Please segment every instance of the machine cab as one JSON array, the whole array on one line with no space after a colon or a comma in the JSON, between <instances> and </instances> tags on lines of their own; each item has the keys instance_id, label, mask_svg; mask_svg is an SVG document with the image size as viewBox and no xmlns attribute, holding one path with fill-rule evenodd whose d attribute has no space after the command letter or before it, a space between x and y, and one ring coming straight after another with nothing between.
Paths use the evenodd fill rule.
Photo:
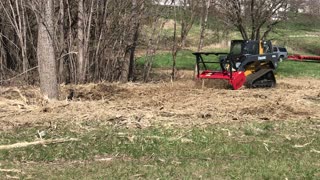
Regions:
<instances>
[{"instance_id":1,"label":"machine cab","mask_svg":"<svg viewBox=\"0 0 320 180\"><path fill-rule=\"evenodd\" d=\"M243 40L232 40L231 43L230 55L236 56L243 55L258 55L266 53L272 53L273 49L272 46L271 41L259 41L247 40L249 41Z\"/></svg>"}]
</instances>

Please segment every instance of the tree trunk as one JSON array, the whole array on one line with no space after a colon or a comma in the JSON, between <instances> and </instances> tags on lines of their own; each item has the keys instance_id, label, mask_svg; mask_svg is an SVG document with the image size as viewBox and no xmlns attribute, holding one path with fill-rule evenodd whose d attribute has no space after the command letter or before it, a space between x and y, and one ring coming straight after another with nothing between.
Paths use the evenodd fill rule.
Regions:
<instances>
[{"instance_id":1,"label":"tree trunk","mask_svg":"<svg viewBox=\"0 0 320 180\"><path fill-rule=\"evenodd\" d=\"M59 19L59 26L60 31L59 46L61 57L60 55L59 62L58 70L59 78L59 83L63 83L62 82L64 79L64 73L63 75L64 69L64 64L65 56L64 58L65 46L64 29L64 20L65 16L64 9L64 0L60 0Z\"/></svg>"},{"instance_id":2,"label":"tree trunk","mask_svg":"<svg viewBox=\"0 0 320 180\"><path fill-rule=\"evenodd\" d=\"M186 45L187 28L187 17L188 5L187 0L183 0L183 11L182 15L183 17L181 19L181 48L184 48Z\"/></svg>"},{"instance_id":3,"label":"tree trunk","mask_svg":"<svg viewBox=\"0 0 320 180\"><path fill-rule=\"evenodd\" d=\"M4 74L5 74L4 70L6 67L6 54L3 43L2 30L1 23L2 25L1 18L0 21L0 83L1 81L0 85L1 85L3 80L5 79Z\"/></svg>"},{"instance_id":4,"label":"tree trunk","mask_svg":"<svg viewBox=\"0 0 320 180\"><path fill-rule=\"evenodd\" d=\"M177 18L176 5L174 1L174 29L173 40L172 55L173 61L172 68L171 79L174 80L175 80L176 74L176 60L178 49L177 32Z\"/></svg>"},{"instance_id":5,"label":"tree trunk","mask_svg":"<svg viewBox=\"0 0 320 180\"><path fill-rule=\"evenodd\" d=\"M207 26L208 19L210 6L211 4L211 0L202 0L203 9L203 13L205 13L201 15L201 25L200 38L198 48L198 52L202 51L203 45L204 43L205 33ZM194 73L193 77L196 78L196 72L198 71L197 68L198 68L196 64L195 65L194 69Z\"/></svg>"},{"instance_id":6,"label":"tree trunk","mask_svg":"<svg viewBox=\"0 0 320 180\"><path fill-rule=\"evenodd\" d=\"M54 13L53 0L48 0L41 3L42 7L42 12L39 18L38 39L37 55L39 67L40 83L41 92L45 98L52 99L58 99L58 89L57 76L55 56L55 50L53 44L53 40L52 36L54 31L54 26L53 19Z\"/></svg>"},{"instance_id":7,"label":"tree trunk","mask_svg":"<svg viewBox=\"0 0 320 180\"><path fill-rule=\"evenodd\" d=\"M20 22L21 30L21 40L19 41L23 42L21 44L21 48L23 64L23 72L26 72L25 76L25 80L28 80L28 74L27 72L29 68L29 63L27 55L27 27L26 23L25 8L24 10L25 4L22 4L23 3L25 3L25 1L21 1L21 17Z\"/></svg>"},{"instance_id":8,"label":"tree trunk","mask_svg":"<svg viewBox=\"0 0 320 180\"><path fill-rule=\"evenodd\" d=\"M144 64L144 69L143 76L144 82L147 82L149 79L149 77L153 62L155 54L158 48L164 26L166 22L166 21L159 23L161 24L157 36L156 35L156 30L158 29L157 22L161 20L158 20L161 18L157 17L156 18L154 23L153 21L153 30L150 38L148 44L148 46L146 54L146 60ZM155 38L156 36L156 40L154 40Z\"/></svg>"},{"instance_id":9,"label":"tree trunk","mask_svg":"<svg viewBox=\"0 0 320 180\"><path fill-rule=\"evenodd\" d=\"M135 75L135 53L138 40L139 36L139 26L138 24L136 28L135 26L135 31L134 35L133 44L130 50L130 56L129 69L129 73L128 78L130 81L134 81Z\"/></svg>"},{"instance_id":10,"label":"tree trunk","mask_svg":"<svg viewBox=\"0 0 320 180\"><path fill-rule=\"evenodd\" d=\"M140 18L141 18L139 13L138 8L142 8L140 10L143 8L143 4L138 4L138 0L132 0L131 17L131 25L129 29L128 39L125 41L128 41L125 54L124 61L122 69L120 81L124 83L130 81L128 80L133 80L135 64L135 51L137 44L139 32L140 22Z\"/></svg>"},{"instance_id":11,"label":"tree trunk","mask_svg":"<svg viewBox=\"0 0 320 180\"><path fill-rule=\"evenodd\" d=\"M199 42L198 51L201 51L203 47L204 37L205 39L205 33L207 26L209 11L211 3L211 0L203 0L203 5L205 5L204 16L202 16L201 27L200 38Z\"/></svg>"},{"instance_id":12,"label":"tree trunk","mask_svg":"<svg viewBox=\"0 0 320 180\"><path fill-rule=\"evenodd\" d=\"M86 82L85 81L85 63L84 44L84 40L85 42L84 35L84 2L83 0L79 0L78 3L78 27L77 31L78 41L78 52L77 71L77 82L82 83Z\"/></svg>"},{"instance_id":13,"label":"tree trunk","mask_svg":"<svg viewBox=\"0 0 320 180\"><path fill-rule=\"evenodd\" d=\"M67 11L68 23L68 45L67 49L68 55L68 60L66 65L64 65L66 70L65 73L65 80L66 84L68 84L72 82L75 83L77 83L77 78L78 80L77 73L77 58L71 53L69 52L76 51L73 45L75 40L73 34L72 22L73 24L72 16L72 12L71 14L72 8L70 2L70 0L66 0Z\"/></svg>"},{"instance_id":14,"label":"tree trunk","mask_svg":"<svg viewBox=\"0 0 320 180\"><path fill-rule=\"evenodd\" d=\"M245 40L249 40L247 33L247 32L244 27L240 24L239 26L238 24L238 30L239 30L241 34L243 39Z\"/></svg>"},{"instance_id":15,"label":"tree trunk","mask_svg":"<svg viewBox=\"0 0 320 180\"><path fill-rule=\"evenodd\" d=\"M135 68L135 54L136 48L138 41L139 36L140 20L141 18L138 9L141 6L138 6L137 1L138 0L133 0L132 3L132 11L133 15L132 15L134 20L133 25L133 33L131 39L132 43L130 48L130 52L129 69L128 80L132 81L134 80ZM141 5L142 7L143 9L143 5Z\"/></svg>"}]
</instances>

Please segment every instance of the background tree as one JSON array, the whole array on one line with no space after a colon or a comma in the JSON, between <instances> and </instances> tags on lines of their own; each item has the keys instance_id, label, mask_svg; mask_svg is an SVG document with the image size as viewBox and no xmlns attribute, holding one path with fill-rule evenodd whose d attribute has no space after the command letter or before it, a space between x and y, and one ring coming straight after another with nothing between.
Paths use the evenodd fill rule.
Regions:
<instances>
[{"instance_id":1,"label":"background tree","mask_svg":"<svg viewBox=\"0 0 320 180\"><path fill-rule=\"evenodd\" d=\"M124 60L121 76L121 82L125 82L132 81L134 78L135 64L135 51L137 46L139 35L140 24L142 16L142 13L144 13L145 4L145 0L132 0L131 9L131 13L128 18L129 18L129 24L126 46Z\"/></svg>"},{"instance_id":2,"label":"background tree","mask_svg":"<svg viewBox=\"0 0 320 180\"><path fill-rule=\"evenodd\" d=\"M198 14L198 9L200 4L195 0L172 0L173 11L174 21L173 39L172 56L172 61L173 59L171 78L174 79L176 78L176 61L177 55L180 50L185 47L188 34L194 24L194 22ZM181 23L180 37L178 37L178 32L177 23Z\"/></svg>"},{"instance_id":3,"label":"background tree","mask_svg":"<svg viewBox=\"0 0 320 180\"><path fill-rule=\"evenodd\" d=\"M320 15L320 1L318 0L310 0L306 1L306 3L309 13L315 15Z\"/></svg>"},{"instance_id":4,"label":"background tree","mask_svg":"<svg viewBox=\"0 0 320 180\"><path fill-rule=\"evenodd\" d=\"M209 14L211 5L213 3L212 0L203 0L201 1L202 5L200 16L200 26L201 26L199 42L198 48L198 52L202 50L203 46L203 42L205 37L205 32L207 27L208 19Z\"/></svg>"},{"instance_id":5,"label":"background tree","mask_svg":"<svg viewBox=\"0 0 320 180\"><path fill-rule=\"evenodd\" d=\"M12 27L18 38L19 43L18 44L22 59L22 71L26 73L29 67L29 64L27 56L27 25L25 12L26 4L25 6L25 1L19 0L12 1L8 0L4 1L6 2L0 2L1 5L3 9L4 13L7 17ZM8 8L7 9L4 3L6 3Z\"/></svg>"},{"instance_id":6,"label":"background tree","mask_svg":"<svg viewBox=\"0 0 320 180\"><path fill-rule=\"evenodd\" d=\"M268 34L272 31L273 27L281 21L286 18L286 13L288 6L288 0L236 0L224 1L220 0L218 3L221 10L225 18L225 22L231 24L236 27L241 34L243 39L248 40L258 40L266 38Z\"/></svg>"},{"instance_id":7,"label":"background tree","mask_svg":"<svg viewBox=\"0 0 320 180\"><path fill-rule=\"evenodd\" d=\"M146 13L146 19L147 19L149 23L148 23L151 27L151 31L150 35L145 38L148 39L147 48L145 58L143 73L143 79L146 83L149 79L150 73L155 56L156 53L159 47L159 43L161 39L163 31L163 29L165 25L168 21L168 14L163 10L167 7L163 6L160 6L161 3L165 4L169 4L169 0L162 1L160 0L156 0L154 3L149 5L148 9L150 9L151 10Z\"/></svg>"},{"instance_id":8,"label":"background tree","mask_svg":"<svg viewBox=\"0 0 320 180\"><path fill-rule=\"evenodd\" d=\"M10 54L10 55L15 61L9 63L12 69L20 73L23 72L24 77L24 81L28 82L27 75L29 67L29 61L28 54L30 58L30 54L27 52L32 48L28 48L30 45L30 39L27 39L27 32L28 27L27 25L28 21L26 1L18 0L12 1L6 0L0 2L0 6L3 13L3 16L1 21L3 26L1 28L2 33L1 34L3 39L2 44L4 48L3 50Z\"/></svg>"}]
</instances>

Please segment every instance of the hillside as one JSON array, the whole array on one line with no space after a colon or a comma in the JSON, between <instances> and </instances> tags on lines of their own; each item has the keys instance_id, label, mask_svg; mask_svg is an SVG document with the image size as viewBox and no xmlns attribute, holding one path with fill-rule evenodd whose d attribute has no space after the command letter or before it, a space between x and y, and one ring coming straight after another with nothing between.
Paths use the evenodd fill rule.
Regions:
<instances>
[{"instance_id":1,"label":"hillside","mask_svg":"<svg viewBox=\"0 0 320 180\"><path fill-rule=\"evenodd\" d=\"M284 46L290 50L289 54L294 54L298 53L307 54L320 55L320 45L319 41L320 35L320 18L306 14L298 14L297 16L293 16L286 21L282 22L276 26L270 34L268 39L272 40L275 45ZM236 30L231 28L225 30L223 25L214 18L209 18L208 27L205 38L205 45L204 50L209 51L227 51L229 47L228 46L228 41L235 39L241 39L240 34ZM199 42L200 30L200 26L196 23L193 27L188 35L187 41L187 45L186 49L196 50ZM172 20L169 20L165 27L164 32L164 39L172 39L173 31L173 24ZM171 46L160 44L162 48L169 50ZM181 27L178 23L178 32Z\"/></svg>"}]
</instances>

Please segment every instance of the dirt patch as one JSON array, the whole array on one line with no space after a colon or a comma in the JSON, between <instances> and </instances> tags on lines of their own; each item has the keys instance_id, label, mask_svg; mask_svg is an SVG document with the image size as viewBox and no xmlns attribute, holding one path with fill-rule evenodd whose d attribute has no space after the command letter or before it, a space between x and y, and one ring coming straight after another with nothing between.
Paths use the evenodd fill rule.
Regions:
<instances>
[{"instance_id":1,"label":"dirt patch","mask_svg":"<svg viewBox=\"0 0 320 180\"><path fill-rule=\"evenodd\" d=\"M177 127L187 127L202 126L229 121L239 122L248 121L291 120L320 119L320 89L320 80L314 79L298 79L288 78L278 79L278 87L271 89L252 89L242 88L236 91L228 90L226 82L214 82L210 81L196 82L187 77L174 82L166 81L145 84L141 83L113 84L106 83L75 86L61 86L61 101L48 104L41 99L39 90L35 87L17 88L0 88L0 125L3 130L17 126L35 124L70 123L81 126L98 122L104 125L132 128L144 128L152 126ZM72 98L68 100L70 92L74 93Z\"/></svg>"}]
</instances>

